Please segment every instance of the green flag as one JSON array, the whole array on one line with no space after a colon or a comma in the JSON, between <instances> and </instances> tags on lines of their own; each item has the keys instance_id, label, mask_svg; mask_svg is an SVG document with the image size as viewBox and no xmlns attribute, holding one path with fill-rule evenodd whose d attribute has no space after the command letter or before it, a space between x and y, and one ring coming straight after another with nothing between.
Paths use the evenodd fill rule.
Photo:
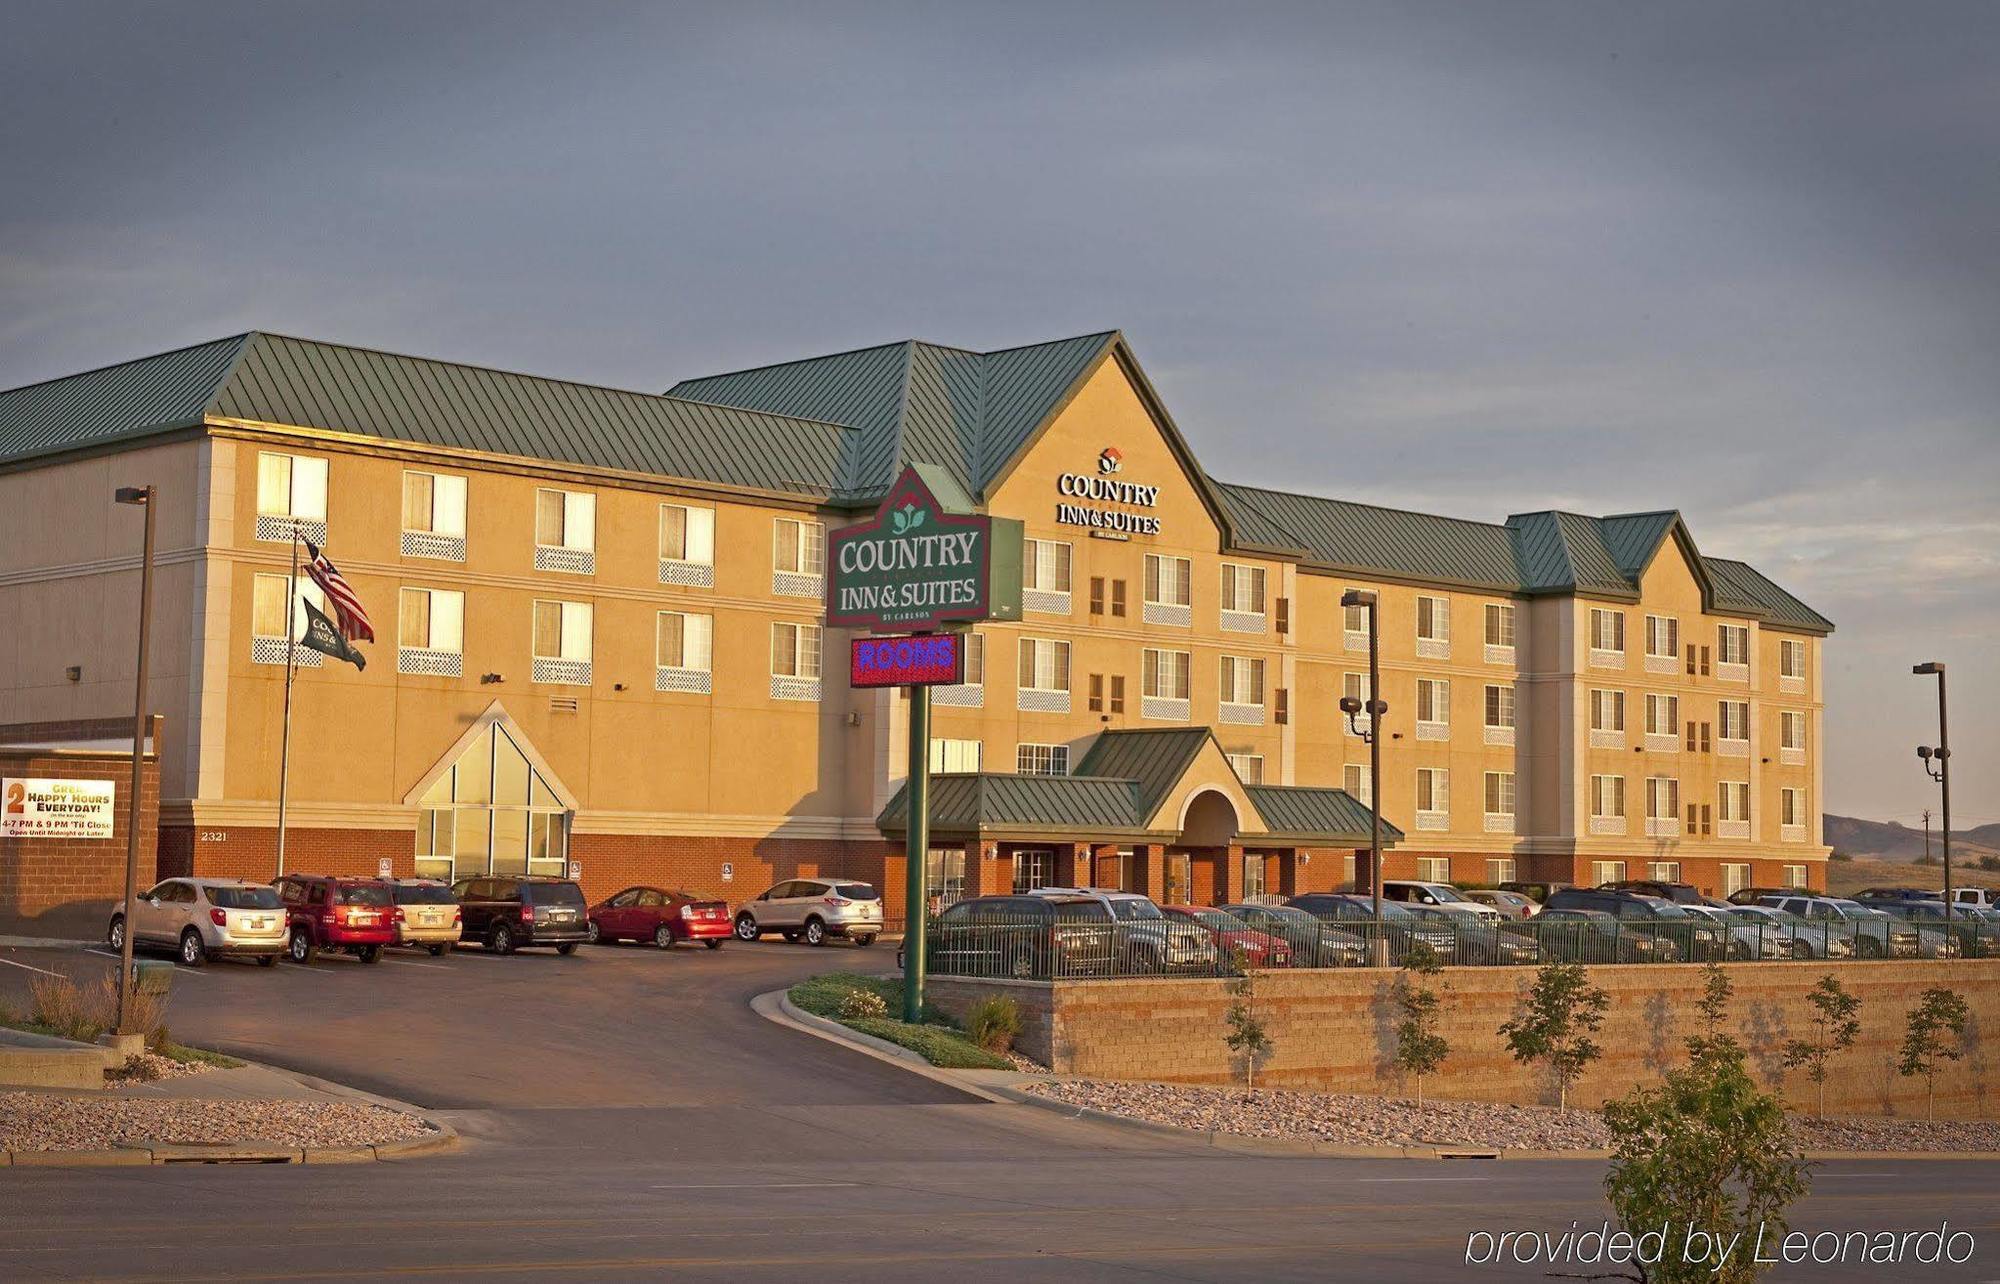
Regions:
<instances>
[{"instance_id":1,"label":"green flag","mask_svg":"<svg viewBox=\"0 0 2000 1284\"><path fill-rule=\"evenodd\" d=\"M305 632L299 640L299 645L313 649L335 658L353 663L358 670L365 669L366 658L344 638L330 619L310 603L301 601L307 616Z\"/></svg>"}]
</instances>

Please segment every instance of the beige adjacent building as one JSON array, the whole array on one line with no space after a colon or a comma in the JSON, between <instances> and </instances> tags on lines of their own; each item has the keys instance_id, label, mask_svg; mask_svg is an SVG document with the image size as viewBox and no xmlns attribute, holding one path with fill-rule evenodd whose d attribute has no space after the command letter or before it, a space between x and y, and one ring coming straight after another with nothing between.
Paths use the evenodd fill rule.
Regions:
<instances>
[{"instance_id":1,"label":"beige adjacent building","mask_svg":"<svg viewBox=\"0 0 2000 1284\"><path fill-rule=\"evenodd\" d=\"M985 354L910 342L684 382L664 395L612 390L254 333L0 394L0 691L7 724L82 722L129 711L140 518L110 498L120 484L161 488L152 707L161 714L161 870L269 875L274 871L287 652L294 656L286 866L430 873L580 868L593 895L648 881L740 898L795 874L865 875L895 895L906 704L897 694L848 688L844 634L822 630L826 529L864 517L905 463L938 465L986 512L1021 520L1027 539L1023 618L979 626L967 683L934 692L935 894L1090 879L1198 901L1336 886L1351 878L1377 790L1392 844L1388 873L1477 881L1679 877L1719 893L1750 884L1821 884L1821 646L1832 625L1747 564L1703 556L1679 515L1522 514L1492 525L1217 482L1206 473L1116 332ZM288 601L295 532L324 548L373 618L365 670L286 644L303 611ZM1379 593L1384 770L1370 781L1366 742L1337 710L1342 694L1366 695L1366 618L1338 604L1349 587Z\"/></svg>"}]
</instances>

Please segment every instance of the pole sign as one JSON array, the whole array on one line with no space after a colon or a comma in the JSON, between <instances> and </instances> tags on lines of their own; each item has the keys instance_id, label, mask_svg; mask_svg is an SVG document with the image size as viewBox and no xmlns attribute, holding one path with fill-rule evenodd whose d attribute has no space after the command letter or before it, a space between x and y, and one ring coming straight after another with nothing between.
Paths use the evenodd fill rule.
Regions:
<instances>
[{"instance_id":1,"label":"pole sign","mask_svg":"<svg viewBox=\"0 0 2000 1284\"><path fill-rule=\"evenodd\" d=\"M851 648L850 684L856 688L904 686L956 685L964 681L964 642L962 634L946 633L928 635L854 638Z\"/></svg>"},{"instance_id":2,"label":"pole sign","mask_svg":"<svg viewBox=\"0 0 2000 1284\"><path fill-rule=\"evenodd\" d=\"M945 509L916 467L909 467L897 479L872 519L829 533L826 626L878 632L934 632L951 622L1021 618L1021 542L1019 522Z\"/></svg>"}]
</instances>

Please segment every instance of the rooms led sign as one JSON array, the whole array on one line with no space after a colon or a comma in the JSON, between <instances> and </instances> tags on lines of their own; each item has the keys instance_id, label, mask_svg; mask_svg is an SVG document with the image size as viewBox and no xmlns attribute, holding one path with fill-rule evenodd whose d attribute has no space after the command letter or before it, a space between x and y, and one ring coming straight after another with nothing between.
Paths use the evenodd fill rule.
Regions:
<instances>
[{"instance_id":1,"label":"rooms led sign","mask_svg":"<svg viewBox=\"0 0 2000 1284\"><path fill-rule=\"evenodd\" d=\"M924 685L954 685L963 681L964 635L946 633L929 635L857 638L852 641L850 679L852 687L867 688Z\"/></svg>"}]
</instances>

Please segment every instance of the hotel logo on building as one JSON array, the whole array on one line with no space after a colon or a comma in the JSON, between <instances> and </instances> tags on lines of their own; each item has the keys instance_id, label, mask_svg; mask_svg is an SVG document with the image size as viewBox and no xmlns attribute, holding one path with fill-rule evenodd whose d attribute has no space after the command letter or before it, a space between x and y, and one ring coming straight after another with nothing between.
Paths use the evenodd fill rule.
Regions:
<instances>
[{"instance_id":1,"label":"hotel logo on building","mask_svg":"<svg viewBox=\"0 0 2000 1284\"><path fill-rule=\"evenodd\" d=\"M1056 523L1123 535L1160 533L1160 520L1151 514L1130 512L1130 508L1154 508L1157 504L1160 487L1119 481L1116 476L1123 468L1123 452L1116 446L1107 446L1097 458L1097 475L1072 472L1060 474L1056 483L1059 494L1069 499L1095 501L1091 503L1057 502ZM1107 508L1105 504L1125 506Z\"/></svg>"}]
</instances>

